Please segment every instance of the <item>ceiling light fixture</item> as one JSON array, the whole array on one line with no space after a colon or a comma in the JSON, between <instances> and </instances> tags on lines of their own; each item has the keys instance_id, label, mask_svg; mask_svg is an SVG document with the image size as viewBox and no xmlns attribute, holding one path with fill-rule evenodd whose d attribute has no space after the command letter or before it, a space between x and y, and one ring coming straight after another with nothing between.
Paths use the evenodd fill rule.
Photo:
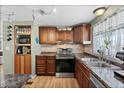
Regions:
<instances>
[{"instance_id":1,"label":"ceiling light fixture","mask_svg":"<svg viewBox=\"0 0 124 93\"><path fill-rule=\"evenodd\" d=\"M106 9L106 7L100 7L96 9L92 12L97 16L99 16L105 13Z\"/></svg>"},{"instance_id":2,"label":"ceiling light fixture","mask_svg":"<svg viewBox=\"0 0 124 93\"><path fill-rule=\"evenodd\" d=\"M60 31L71 31L72 29L72 27L58 27L56 28Z\"/></svg>"},{"instance_id":3,"label":"ceiling light fixture","mask_svg":"<svg viewBox=\"0 0 124 93\"><path fill-rule=\"evenodd\" d=\"M50 11L49 11L42 9L38 9L39 13L42 15L49 15L56 12L56 8L53 6Z\"/></svg>"}]
</instances>

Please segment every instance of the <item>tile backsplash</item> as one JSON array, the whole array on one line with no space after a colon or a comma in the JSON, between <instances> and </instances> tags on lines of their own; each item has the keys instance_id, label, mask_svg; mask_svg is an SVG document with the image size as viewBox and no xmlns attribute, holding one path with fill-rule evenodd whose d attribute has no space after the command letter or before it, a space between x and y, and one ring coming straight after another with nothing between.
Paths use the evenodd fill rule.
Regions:
<instances>
[{"instance_id":1,"label":"tile backsplash","mask_svg":"<svg viewBox=\"0 0 124 93\"><path fill-rule=\"evenodd\" d=\"M57 50L57 48L72 48L74 53L82 53L83 51L83 46L80 44L62 44L60 45L40 45L41 47L41 52L56 52Z\"/></svg>"}]
</instances>

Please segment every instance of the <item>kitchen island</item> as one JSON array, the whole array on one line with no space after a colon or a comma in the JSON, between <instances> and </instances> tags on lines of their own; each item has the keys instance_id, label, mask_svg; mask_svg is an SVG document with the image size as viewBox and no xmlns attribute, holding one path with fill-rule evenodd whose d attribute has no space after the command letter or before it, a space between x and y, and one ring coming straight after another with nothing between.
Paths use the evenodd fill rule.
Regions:
<instances>
[{"instance_id":1,"label":"kitchen island","mask_svg":"<svg viewBox=\"0 0 124 93\"><path fill-rule=\"evenodd\" d=\"M0 88L20 88L24 86L24 84L28 83L27 82L31 77L31 75L29 74L8 74L6 75L0 74Z\"/></svg>"}]
</instances>

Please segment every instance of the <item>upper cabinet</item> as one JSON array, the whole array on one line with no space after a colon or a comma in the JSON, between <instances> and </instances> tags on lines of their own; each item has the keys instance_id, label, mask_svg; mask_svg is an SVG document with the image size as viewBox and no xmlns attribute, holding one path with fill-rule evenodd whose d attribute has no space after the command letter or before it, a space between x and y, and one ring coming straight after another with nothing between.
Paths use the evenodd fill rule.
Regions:
<instances>
[{"instance_id":1,"label":"upper cabinet","mask_svg":"<svg viewBox=\"0 0 124 93\"><path fill-rule=\"evenodd\" d=\"M39 43L42 44L56 44L56 33L57 35L56 31L57 31L56 27L39 27Z\"/></svg>"},{"instance_id":2,"label":"upper cabinet","mask_svg":"<svg viewBox=\"0 0 124 93\"><path fill-rule=\"evenodd\" d=\"M73 41L73 32L71 31L58 31L57 34L57 41L68 41L66 42L70 41Z\"/></svg>"},{"instance_id":3,"label":"upper cabinet","mask_svg":"<svg viewBox=\"0 0 124 93\"><path fill-rule=\"evenodd\" d=\"M91 25L89 24L81 24L83 25L74 26L72 30L70 31L67 30L63 31L58 31L56 27L39 27L39 43L42 44L57 44L58 41L61 41L63 43L69 43L71 42L84 44L84 42L89 42L90 40L90 31L91 31L90 29Z\"/></svg>"},{"instance_id":4,"label":"upper cabinet","mask_svg":"<svg viewBox=\"0 0 124 93\"><path fill-rule=\"evenodd\" d=\"M90 30L91 26L90 24L81 24L83 25L74 26L73 29L73 39L74 43L81 43L85 42L90 41L90 35L91 31L90 33L91 29Z\"/></svg>"}]
</instances>

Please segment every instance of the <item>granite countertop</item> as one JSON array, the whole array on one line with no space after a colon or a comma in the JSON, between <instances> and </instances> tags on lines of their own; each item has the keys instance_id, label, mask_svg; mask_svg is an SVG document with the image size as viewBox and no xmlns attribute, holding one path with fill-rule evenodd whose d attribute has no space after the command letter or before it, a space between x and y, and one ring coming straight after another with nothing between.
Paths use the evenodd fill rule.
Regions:
<instances>
[{"instance_id":1,"label":"granite countertop","mask_svg":"<svg viewBox=\"0 0 124 93\"><path fill-rule=\"evenodd\" d=\"M80 53L79 54L75 54L76 58L79 60L80 60L81 63L88 67L93 75L107 87L118 88L124 88L124 80L119 78L120 77L118 77L114 75L114 71L118 70L122 70L122 68L116 66L111 64L110 67L101 67L99 66L95 67L97 66L92 66L92 62L90 61L96 62L100 62L100 60L91 56ZM87 61L83 61L82 58L88 58L88 60ZM102 62L104 62L103 60Z\"/></svg>"},{"instance_id":2,"label":"granite countertop","mask_svg":"<svg viewBox=\"0 0 124 93\"><path fill-rule=\"evenodd\" d=\"M43 52L40 54L36 56L56 56L56 52Z\"/></svg>"},{"instance_id":3,"label":"granite countertop","mask_svg":"<svg viewBox=\"0 0 124 93\"><path fill-rule=\"evenodd\" d=\"M23 87L24 83L25 85L26 83L31 77L31 75L29 74L8 74L6 75L0 74L0 88L19 88Z\"/></svg>"}]
</instances>

